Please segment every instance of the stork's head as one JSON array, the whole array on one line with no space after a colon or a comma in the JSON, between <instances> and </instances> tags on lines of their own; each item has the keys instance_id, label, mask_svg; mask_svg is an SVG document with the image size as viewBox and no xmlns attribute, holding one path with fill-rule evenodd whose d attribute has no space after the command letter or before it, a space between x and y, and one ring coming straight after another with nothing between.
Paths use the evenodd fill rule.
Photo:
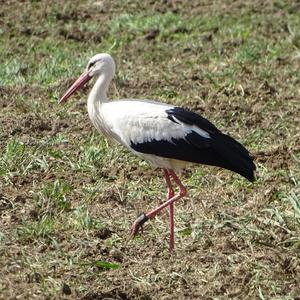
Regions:
<instances>
[{"instance_id":1,"label":"stork's head","mask_svg":"<svg viewBox=\"0 0 300 300\"><path fill-rule=\"evenodd\" d=\"M63 96L59 101L59 103L65 102L68 98L87 83L91 79L94 77L98 77L103 74L107 79L111 80L115 73L115 63L113 59L109 54L105 53L97 54L90 59L84 72L80 76L72 85Z\"/></svg>"}]
</instances>

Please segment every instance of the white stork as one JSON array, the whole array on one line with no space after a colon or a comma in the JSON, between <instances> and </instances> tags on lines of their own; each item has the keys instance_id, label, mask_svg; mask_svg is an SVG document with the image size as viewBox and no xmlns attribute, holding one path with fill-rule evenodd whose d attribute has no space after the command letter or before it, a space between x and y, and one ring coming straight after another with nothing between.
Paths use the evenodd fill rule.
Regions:
<instances>
[{"instance_id":1,"label":"white stork","mask_svg":"<svg viewBox=\"0 0 300 300\"><path fill-rule=\"evenodd\" d=\"M251 181L255 181L254 172L256 168L248 151L238 142L231 137L224 134L206 119L195 113L186 109L166 104L148 100L125 99L111 102L107 97L107 92L109 85L115 74L115 62L109 54L101 53L92 57L82 75L77 79L60 100L60 103L65 101L76 91L87 83L92 78L98 78L89 95L87 103L87 107L90 119L97 130L104 134L107 138L115 140L140 157L150 162L154 167L158 167L163 169L168 191L167 196L167 201L151 211L143 214L136 219L131 228L130 235L135 236L141 227L147 220L155 217L163 209L169 205L170 240L168 245L171 252L174 248L174 202L185 196L188 192L175 172L179 171L189 163L196 163L210 165L225 168L241 175ZM171 180L179 187L179 192L175 195Z\"/></svg>"}]
</instances>

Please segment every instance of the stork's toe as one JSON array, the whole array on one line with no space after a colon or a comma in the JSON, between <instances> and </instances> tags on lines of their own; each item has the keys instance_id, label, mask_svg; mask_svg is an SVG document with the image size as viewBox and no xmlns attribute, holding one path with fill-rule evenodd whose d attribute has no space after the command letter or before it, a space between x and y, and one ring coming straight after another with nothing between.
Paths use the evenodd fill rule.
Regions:
<instances>
[{"instance_id":1,"label":"stork's toe","mask_svg":"<svg viewBox=\"0 0 300 300\"><path fill-rule=\"evenodd\" d=\"M130 234L129 234L131 238L135 237L142 228L143 224L149 219L145 213L142 213L135 221L131 227L130 232Z\"/></svg>"}]
</instances>

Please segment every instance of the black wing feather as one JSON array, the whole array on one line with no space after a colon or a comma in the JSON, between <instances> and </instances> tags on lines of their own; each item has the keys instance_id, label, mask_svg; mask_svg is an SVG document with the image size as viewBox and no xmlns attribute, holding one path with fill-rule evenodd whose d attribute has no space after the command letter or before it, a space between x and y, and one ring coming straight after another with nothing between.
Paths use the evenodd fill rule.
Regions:
<instances>
[{"instance_id":1,"label":"black wing feather","mask_svg":"<svg viewBox=\"0 0 300 300\"><path fill-rule=\"evenodd\" d=\"M193 112L183 108L179 107L174 107L174 108L167 110L166 113L168 114L168 118L172 121L177 123L176 119L188 125L195 125L209 133L216 133L221 131L216 127L211 122L199 115Z\"/></svg>"},{"instance_id":2,"label":"black wing feather","mask_svg":"<svg viewBox=\"0 0 300 300\"><path fill-rule=\"evenodd\" d=\"M194 125L209 133L210 138L206 138L191 130L186 134L184 138L167 140L154 140L142 143L135 143L131 142L131 146L135 151L170 158L197 163L221 167L238 173L251 181L255 180L254 173L256 167L247 149L231 137L224 134L210 122L196 113L177 107L166 111L170 120L176 123L179 121L188 125Z\"/></svg>"}]
</instances>

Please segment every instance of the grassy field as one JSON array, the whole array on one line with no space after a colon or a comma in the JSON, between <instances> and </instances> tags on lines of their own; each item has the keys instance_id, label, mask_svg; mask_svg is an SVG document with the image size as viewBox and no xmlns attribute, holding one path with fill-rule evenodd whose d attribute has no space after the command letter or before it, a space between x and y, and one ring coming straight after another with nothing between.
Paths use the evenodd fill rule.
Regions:
<instances>
[{"instance_id":1,"label":"grassy field","mask_svg":"<svg viewBox=\"0 0 300 300\"><path fill-rule=\"evenodd\" d=\"M299 299L300 295L300 53L300 1L229 1L45 1L0 1L0 8L0 299L219 299ZM90 57L99 52L111 52L117 63L117 75L110 89L110 98L149 98L187 107L208 118L222 130L242 142L253 153L258 169L258 179L253 185L235 174L216 168L197 166L184 172L183 177L190 195L175 206L176 252L170 257L168 251L168 212L145 224L144 235L128 241L128 230L139 213L155 207L166 193L161 171L154 170L119 146L112 146L91 127L86 110L87 87L66 105L58 105L57 101L69 85L82 71Z\"/></svg>"}]
</instances>

